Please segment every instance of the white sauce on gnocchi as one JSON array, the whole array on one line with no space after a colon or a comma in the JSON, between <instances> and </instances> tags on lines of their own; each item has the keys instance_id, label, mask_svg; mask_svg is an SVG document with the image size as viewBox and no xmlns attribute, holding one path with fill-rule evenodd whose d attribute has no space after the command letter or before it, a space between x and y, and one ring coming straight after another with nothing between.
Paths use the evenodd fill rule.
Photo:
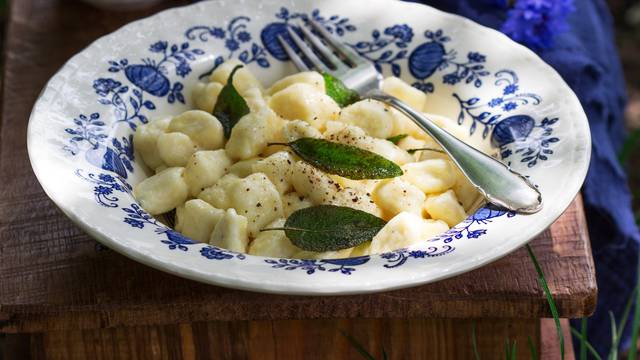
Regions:
<instances>
[{"instance_id":1,"label":"white sauce on gnocchi","mask_svg":"<svg viewBox=\"0 0 640 360\"><path fill-rule=\"evenodd\" d=\"M315 72L298 73L281 79L266 90L246 67L237 71L233 84L249 106L250 113L241 118L232 130L229 139L225 139L221 123L211 114L221 91L236 63L232 61L219 66L211 75L208 82L197 84L193 89L191 103L197 108L173 117L165 117L139 127L134 136L135 149L154 174L135 186L134 195L146 211L155 216L175 210L176 230L198 241L253 255L277 257L328 258L358 256L389 251L413 245L443 232L463 220L479 201L479 194L450 160L440 152L422 151L411 154L406 150L418 148L441 149L436 143L403 115L383 104L372 100L363 100L341 109L326 93L322 75ZM263 228L282 227L287 217L296 210L322 204L346 206L368 212L389 222L371 241L352 248L333 252L317 253L302 250L293 245L282 231L260 232ZM318 138L359 147L385 157L402 167L404 175L393 179L356 181L325 173L304 162L284 146L267 146L271 142L290 142L304 137ZM425 112L426 95L396 77L384 80L383 90ZM435 115L429 115L442 127L460 137L465 136L451 120ZM397 145L385 139L402 134L406 135ZM485 152L492 151L487 144L470 142Z\"/></svg>"}]
</instances>

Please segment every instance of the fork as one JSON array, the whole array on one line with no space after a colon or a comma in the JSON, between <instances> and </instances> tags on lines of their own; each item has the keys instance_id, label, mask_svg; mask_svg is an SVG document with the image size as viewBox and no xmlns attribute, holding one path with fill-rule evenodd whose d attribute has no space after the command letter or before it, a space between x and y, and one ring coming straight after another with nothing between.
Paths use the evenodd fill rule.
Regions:
<instances>
[{"instance_id":1,"label":"fork","mask_svg":"<svg viewBox=\"0 0 640 360\"><path fill-rule=\"evenodd\" d=\"M278 34L278 40L296 67L301 71L315 70L329 74L339 79L349 88L354 90L363 98L376 100L388 104L407 116L436 141L489 203L517 212L528 214L538 212L542 207L542 195L525 176L513 171L510 167L463 142L440 127L421 113L413 109L399 99L381 91L382 76L369 61L361 56L312 18L306 21L315 32L303 24L298 25L302 37L289 26L288 34L307 61L307 63L282 36Z\"/></svg>"}]
</instances>

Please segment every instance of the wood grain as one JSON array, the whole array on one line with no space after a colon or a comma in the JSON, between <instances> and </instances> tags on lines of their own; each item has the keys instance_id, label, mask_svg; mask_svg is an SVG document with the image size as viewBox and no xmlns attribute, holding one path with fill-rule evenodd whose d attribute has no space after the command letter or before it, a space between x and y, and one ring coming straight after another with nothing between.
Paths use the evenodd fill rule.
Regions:
<instances>
[{"instance_id":1,"label":"wood grain","mask_svg":"<svg viewBox=\"0 0 640 360\"><path fill-rule=\"evenodd\" d=\"M539 319L484 319L480 320L412 319L341 319L315 321L292 320L264 321L216 322L154 326L73 331L26 335L13 335L9 338L21 356L29 355L33 359L182 359L250 359L261 360L294 359L322 360L327 359L357 359L361 358L342 332L350 335L377 359L383 359L383 347L389 359L473 359L472 333L474 324L477 338L477 349L482 359L504 358L506 341L516 342L517 359L530 359L528 337L538 347L542 335ZM542 353L541 359L560 359L558 347L548 343L547 352ZM7 356L7 360L19 358Z\"/></svg>"},{"instance_id":2,"label":"wood grain","mask_svg":"<svg viewBox=\"0 0 640 360\"><path fill-rule=\"evenodd\" d=\"M98 37L153 11L117 13L101 12L75 1L23 0L11 2L5 58L0 129L0 267L0 332L31 332L93 329L113 327L228 320L264 320L340 318L473 318L482 317L505 318L533 318L551 316L528 255L520 250L490 265L455 278L420 287L365 296L323 297L300 297L257 294L209 286L169 275L134 262L114 252L100 247L62 214L46 196L33 175L26 153L26 127L32 105L47 80L68 58ZM548 279L563 317L579 317L590 314L594 310L597 290L582 204L579 197L558 221L532 243ZM231 330L246 331L248 337L261 336L262 332L249 327ZM166 2L155 10L181 2Z\"/></svg>"}]
</instances>

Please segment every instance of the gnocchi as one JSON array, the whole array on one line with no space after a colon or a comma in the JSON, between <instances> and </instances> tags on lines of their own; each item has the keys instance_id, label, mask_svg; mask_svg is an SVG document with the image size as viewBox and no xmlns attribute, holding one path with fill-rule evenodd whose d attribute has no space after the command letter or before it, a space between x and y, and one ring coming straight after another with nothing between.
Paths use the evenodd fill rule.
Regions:
<instances>
[{"instance_id":1,"label":"gnocchi","mask_svg":"<svg viewBox=\"0 0 640 360\"><path fill-rule=\"evenodd\" d=\"M190 238L234 251L262 256L325 259L361 256L386 252L416 244L446 231L463 220L477 205L481 197L475 188L441 150L440 146L405 116L378 101L362 100L341 108L326 92L323 75L312 71L299 73L280 79L266 89L245 66L234 73L233 84L247 105L248 112L236 118L230 132L225 132L222 122L212 113L231 74L238 61L228 61L217 67L206 82L196 84L191 91L193 108L175 116L161 118L138 127L133 138L134 145L142 160L154 174L137 184L132 191L142 208L152 215L166 214L175 209L175 229ZM261 231L270 228L282 228L289 216L296 211L318 205L333 205L353 208L370 213L388 222L371 240L354 247L337 251L313 252L296 247L282 230ZM315 138L358 147L386 158L402 168L404 174L396 178L355 180L325 172L298 157L286 144L302 138ZM384 80L382 88L420 111L425 110L427 96L398 78L391 77ZM428 115L440 126L460 137L467 137L450 119L436 115ZM477 139L471 144L488 153L493 149ZM396 143L386 139L402 134ZM425 148L432 150L413 151Z\"/></svg>"}]
</instances>

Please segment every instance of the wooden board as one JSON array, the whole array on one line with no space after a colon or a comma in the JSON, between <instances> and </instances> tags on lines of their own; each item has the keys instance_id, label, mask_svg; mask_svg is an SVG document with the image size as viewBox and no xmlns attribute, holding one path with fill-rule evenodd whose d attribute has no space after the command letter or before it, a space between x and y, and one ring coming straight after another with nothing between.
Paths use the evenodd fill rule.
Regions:
<instances>
[{"instance_id":1,"label":"wooden board","mask_svg":"<svg viewBox=\"0 0 640 360\"><path fill-rule=\"evenodd\" d=\"M47 330L92 329L109 327L226 320L259 320L333 318L467 318L478 317L533 318L549 316L549 310L532 265L525 251L520 250L488 266L452 279L420 287L372 295L336 297L299 297L258 294L213 287L169 275L134 262L112 251L104 250L63 215L45 195L32 172L26 152L26 127L32 105L48 78L71 56L96 38L152 11L114 13L102 12L73 1L22 0L11 3L5 59L0 130L0 291L0 332L37 332ZM565 317L581 317L594 311L597 289L581 200L577 199L563 216L555 224L532 243L556 297L561 315ZM180 2L168 2L157 9Z\"/></svg>"}]
</instances>

